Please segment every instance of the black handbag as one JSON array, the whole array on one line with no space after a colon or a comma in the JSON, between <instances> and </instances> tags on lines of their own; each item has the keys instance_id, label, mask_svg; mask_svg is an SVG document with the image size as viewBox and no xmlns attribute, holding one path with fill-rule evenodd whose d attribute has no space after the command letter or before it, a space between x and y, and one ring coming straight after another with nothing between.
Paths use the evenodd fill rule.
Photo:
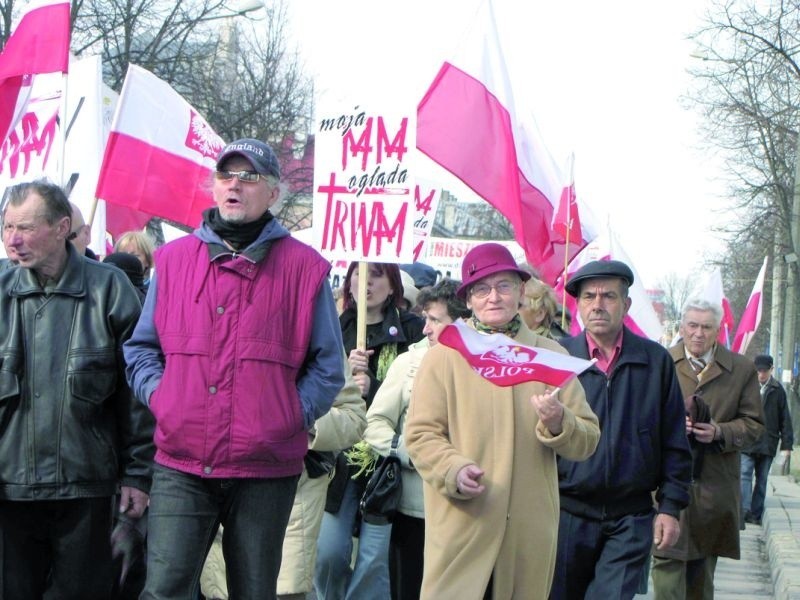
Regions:
<instances>
[{"instance_id":1,"label":"black handbag","mask_svg":"<svg viewBox=\"0 0 800 600\"><path fill-rule=\"evenodd\" d=\"M397 455L398 435L394 435L389 456L380 458L368 481L360 503L360 507L363 520L373 524L386 524L391 522L397 510L402 492L401 463Z\"/></svg>"}]
</instances>

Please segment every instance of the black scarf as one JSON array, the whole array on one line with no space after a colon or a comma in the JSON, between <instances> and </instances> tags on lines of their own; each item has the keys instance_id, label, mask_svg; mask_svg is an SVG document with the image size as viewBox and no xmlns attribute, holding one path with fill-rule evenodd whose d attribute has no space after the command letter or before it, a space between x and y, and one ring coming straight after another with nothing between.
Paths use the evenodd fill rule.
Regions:
<instances>
[{"instance_id":1,"label":"black scarf","mask_svg":"<svg viewBox=\"0 0 800 600\"><path fill-rule=\"evenodd\" d=\"M254 242L258 237L267 223L273 219L273 216L268 209L261 217L254 221L246 223L232 223L227 221L222 218L217 207L213 207L203 211L203 222L208 225L210 229L237 250L245 248Z\"/></svg>"}]
</instances>

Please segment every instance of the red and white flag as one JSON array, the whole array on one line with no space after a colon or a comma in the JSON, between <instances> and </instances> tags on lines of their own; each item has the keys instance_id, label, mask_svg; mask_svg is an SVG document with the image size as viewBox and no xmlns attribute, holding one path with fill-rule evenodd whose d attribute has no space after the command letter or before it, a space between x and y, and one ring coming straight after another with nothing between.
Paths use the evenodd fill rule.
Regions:
<instances>
[{"instance_id":1,"label":"red and white flag","mask_svg":"<svg viewBox=\"0 0 800 600\"><path fill-rule=\"evenodd\" d=\"M96 192L97 198L192 227L198 226L202 218L202 211L212 205L210 190L205 184L215 168L216 158L224 145L222 140L195 109L167 83L141 67L130 65L121 91L106 148Z\"/></svg>"},{"instance_id":2,"label":"red and white flag","mask_svg":"<svg viewBox=\"0 0 800 600\"><path fill-rule=\"evenodd\" d=\"M32 87L32 75L41 73L68 72L70 32L70 4L68 0L33 0L27 4L23 13L0 54L0 143L14 129L26 110Z\"/></svg>"},{"instance_id":3,"label":"red and white flag","mask_svg":"<svg viewBox=\"0 0 800 600\"><path fill-rule=\"evenodd\" d=\"M731 350L740 354L744 354L760 323L762 314L763 298L762 294L767 264L767 256L765 258L756 280L752 292L740 320L735 336Z\"/></svg>"},{"instance_id":4,"label":"red and white flag","mask_svg":"<svg viewBox=\"0 0 800 600\"><path fill-rule=\"evenodd\" d=\"M571 154L569 161L569 177L568 184L562 189L557 208L553 215L552 229L555 234L559 235L564 242L580 239L581 233L581 226L574 181L574 155Z\"/></svg>"},{"instance_id":5,"label":"red and white flag","mask_svg":"<svg viewBox=\"0 0 800 600\"><path fill-rule=\"evenodd\" d=\"M570 236L568 248L562 236L552 230L553 214L564 192L564 179L544 144L533 116L528 112L519 110L526 102L515 102L514 93L508 74L491 2L483 3L458 57L444 63L418 107L417 138L418 149L457 177L505 216L513 226L515 238L524 249L528 261L540 271L543 280L552 285L565 265L564 254L574 257L595 235L595 228L584 213L582 232Z\"/></svg>"},{"instance_id":6,"label":"red and white flag","mask_svg":"<svg viewBox=\"0 0 800 600\"><path fill-rule=\"evenodd\" d=\"M734 318L730 303L725 295L722 280L721 269L717 266L709 275L703 287L699 289L697 295L701 298L720 306L723 314L718 335L717 341L727 348L731 348L732 335L734 328Z\"/></svg>"},{"instance_id":7,"label":"red and white flag","mask_svg":"<svg viewBox=\"0 0 800 600\"><path fill-rule=\"evenodd\" d=\"M508 386L531 381L538 381L554 387L562 387L573 378L591 366L593 362L541 348L534 348L520 344L508 336L501 334L484 335L467 326L463 321L459 320L445 327L438 338L439 342L458 351L467 361L476 373L497 386Z\"/></svg>"}]
</instances>

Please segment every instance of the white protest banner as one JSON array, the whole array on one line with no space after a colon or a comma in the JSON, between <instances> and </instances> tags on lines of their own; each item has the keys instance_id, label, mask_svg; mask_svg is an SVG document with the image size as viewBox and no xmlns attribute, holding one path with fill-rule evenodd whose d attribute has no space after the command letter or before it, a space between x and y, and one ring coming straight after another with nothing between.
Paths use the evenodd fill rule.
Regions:
<instances>
[{"instance_id":1,"label":"white protest banner","mask_svg":"<svg viewBox=\"0 0 800 600\"><path fill-rule=\"evenodd\" d=\"M502 245L508 248L517 264L526 263L525 253L522 247L514 240L486 240L431 237L427 249L427 254L421 257L420 261L433 267L437 272L439 278L461 279L461 267L464 257L473 247L491 241Z\"/></svg>"},{"instance_id":2,"label":"white protest banner","mask_svg":"<svg viewBox=\"0 0 800 600\"><path fill-rule=\"evenodd\" d=\"M60 150L55 143L57 139L58 118L64 77L59 73L36 75L32 77L31 94L24 113L0 146L0 184L4 188L15 183L41 177L47 173L55 180L57 156Z\"/></svg>"},{"instance_id":3,"label":"white protest banner","mask_svg":"<svg viewBox=\"0 0 800 600\"><path fill-rule=\"evenodd\" d=\"M415 150L415 117L386 112L364 112L357 105L349 115L340 111L320 111L326 115L337 115L319 119L315 140L315 155L313 209L313 246L329 259L400 263L411 262L413 255L414 183L409 163Z\"/></svg>"},{"instance_id":4,"label":"white protest banner","mask_svg":"<svg viewBox=\"0 0 800 600\"><path fill-rule=\"evenodd\" d=\"M413 237L413 262L420 261L426 254L433 227L434 218L437 213L441 192L440 188L431 182L417 178L417 182L414 188L414 197L415 207Z\"/></svg>"}]
</instances>

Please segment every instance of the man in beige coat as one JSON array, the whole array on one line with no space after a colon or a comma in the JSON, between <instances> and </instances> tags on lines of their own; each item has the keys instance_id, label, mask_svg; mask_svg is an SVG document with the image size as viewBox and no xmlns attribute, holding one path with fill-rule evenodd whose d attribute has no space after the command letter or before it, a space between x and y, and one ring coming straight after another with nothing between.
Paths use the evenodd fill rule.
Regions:
<instances>
[{"instance_id":1,"label":"man in beige coat","mask_svg":"<svg viewBox=\"0 0 800 600\"><path fill-rule=\"evenodd\" d=\"M580 384L574 380L556 393L541 382L529 382L501 388L478 376L459 352L439 343L428 351L416 376L406 428L406 443L411 459L424 481L425 533L424 568L421 599L488 598L495 600L546 598L550 587L555 560L559 505L555 454L579 461L592 455L600 436L596 417L587 404ZM462 268L462 284L458 291L474 314L469 324L484 333L502 332L523 344L564 352L556 343L530 332L517 312L529 274L518 268L505 246L489 243L475 247L466 255Z\"/></svg>"},{"instance_id":2,"label":"man in beige coat","mask_svg":"<svg viewBox=\"0 0 800 600\"><path fill-rule=\"evenodd\" d=\"M754 442L763 432L763 418L758 382L754 365L748 358L731 352L716 342L722 315L721 307L705 300L691 299L683 308L680 329L682 341L670 349L682 393L687 400L687 432L693 447L694 463L694 480L690 489L690 504L681 514L679 540L671 549L655 549L652 572L656 599L712 599L714 573L718 556L740 559L739 529L741 500L739 458L740 451Z\"/></svg>"}]
</instances>

